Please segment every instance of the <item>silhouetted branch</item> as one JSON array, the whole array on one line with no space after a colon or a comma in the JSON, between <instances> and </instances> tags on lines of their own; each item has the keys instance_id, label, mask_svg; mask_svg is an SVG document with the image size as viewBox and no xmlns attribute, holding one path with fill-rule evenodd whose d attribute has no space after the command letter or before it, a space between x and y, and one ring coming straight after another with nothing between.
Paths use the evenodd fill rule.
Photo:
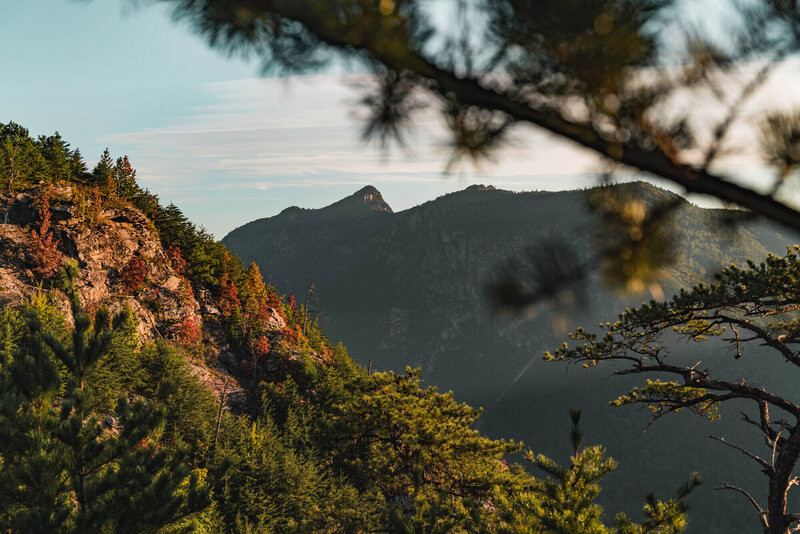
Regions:
<instances>
[{"instance_id":1,"label":"silhouetted branch","mask_svg":"<svg viewBox=\"0 0 800 534\"><path fill-rule=\"evenodd\" d=\"M722 486L714 489L719 490L730 490L738 492L745 496L750 502L757 511L761 522L763 527L767 528L768 524L767 515L763 508L759 505L754 497L748 492L740 487L734 486L727 482L723 482Z\"/></svg>"}]
</instances>

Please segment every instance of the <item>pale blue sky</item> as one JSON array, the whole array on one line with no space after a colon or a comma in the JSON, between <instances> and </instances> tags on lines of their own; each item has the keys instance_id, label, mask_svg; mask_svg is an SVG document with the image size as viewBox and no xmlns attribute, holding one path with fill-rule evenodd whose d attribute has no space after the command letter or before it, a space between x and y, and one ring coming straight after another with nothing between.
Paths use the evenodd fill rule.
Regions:
<instances>
[{"instance_id":1,"label":"pale blue sky","mask_svg":"<svg viewBox=\"0 0 800 534\"><path fill-rule=\"evenodd\" d=\"M145 5L137 9L129 0L96 0L90 3L67 0L0 0L0 122L15 121L27 127L33 135L60 133L93 164L106 145L114 155L129 154L140 182L167 202L173 201L195 222L203 225L220 238L237 226L254 219L274 215L287 206L322 207L368 184L376 185L396 211L477 182L515 190L558 189L590 185L602 164L593 156L532 130L519 132L518 142L501 156L499 163L480 170L464 169L458 177L441 177L447 157L436 122L423 120L417 123L411 155L394 153L386 163L376 148L362 144L358 135L359 124L353 104L360 94L354 89L369 82L363 75L320 75L280 79L259 79L259 65L213 51L182 25L173 22L162 6Z\"/></svg>"}]
</instances>

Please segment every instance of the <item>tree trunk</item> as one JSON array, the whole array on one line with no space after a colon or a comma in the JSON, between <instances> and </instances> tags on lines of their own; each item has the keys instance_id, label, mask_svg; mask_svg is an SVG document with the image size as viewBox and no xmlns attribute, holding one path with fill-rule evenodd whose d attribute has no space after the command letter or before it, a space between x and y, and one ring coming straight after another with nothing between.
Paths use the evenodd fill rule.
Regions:
<instances>
[{"instance_id":1,"label":"tree trunk","mask_svg":"<svg viewBox=\"0 0 800 534\"><path fill-rule=\"evenodd\" d=\"M769 489L767 515L768 526L764 530L764 534L787 534L790 528L795 522L787 512L788 493L790 488L790 483L793 477L795 468L800 457L800 427L794 427L786 439L778 443L778 448L772 472L769 478Z\"/></svg>"}]
</instances>

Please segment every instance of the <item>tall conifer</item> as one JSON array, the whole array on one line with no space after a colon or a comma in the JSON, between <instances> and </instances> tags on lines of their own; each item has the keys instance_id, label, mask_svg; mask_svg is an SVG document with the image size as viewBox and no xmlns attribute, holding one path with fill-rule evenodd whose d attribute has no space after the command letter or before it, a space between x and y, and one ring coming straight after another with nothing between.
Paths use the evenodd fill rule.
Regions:
<instances>
[{"instance_id":1,"label":"tall conifer","mask_svg":"<svg viewBox=\"0 0 800 534\"><path fill-rule=\"evenodd\" d=\"M114 171L114 162L107 147L103 152L99 161L92 171L91 180L92 183L99 186L104 186L113 175Z\"/></svg>"}]
</instances>

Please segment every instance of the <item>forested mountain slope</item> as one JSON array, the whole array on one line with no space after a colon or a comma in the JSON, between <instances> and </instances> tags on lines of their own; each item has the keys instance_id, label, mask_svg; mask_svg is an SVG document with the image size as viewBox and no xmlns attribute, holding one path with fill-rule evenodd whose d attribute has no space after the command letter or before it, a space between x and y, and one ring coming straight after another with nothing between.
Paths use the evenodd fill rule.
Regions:
<instances>
[{"instance_id":1,"label":"forested mountain slope","mask_svg":"<svg viewBox=\"0 0 800 534\"><path fill-rule=\"evenodd\" d=\"M687 415L660 422L642 434L648 419L645 414L606 407L627 382L608 378L609 369L587 371L539 361L542 353L561 344L567 330L612 319L625 307L651 298L649 294L629 296L604 288L595 277L585 299L563 309L541 306L534 317L496 319L487 290L512 259L524 266L541 243L554 240L568 244L575 254L589 257L592 245L591 230L601 223L587 211L587 197L593 192L515 193L476 185L399 213L372 208L366 197L375 198L377 191L370 186L345 199L351 210L289 208L275 217L254 221L232 232L222 241L246 261L255 261L270 280L302 297L313 284L312 307L329 333L349 346L352 356L377 368L401 370L407 365L422 367L423 379L484 410L479 427L490 435L522 439L527 445L554 455L562 449L568 425L567 408L584 409L587 439L603 443L621 462L621 469L606 483L605 502L636 509L636 497L648 489L673 487L687 473L697 469L709 482L694 498L697 514L692 523L698 532L735 532L743 525L758 529L757 520L736 496L712 491L713 486L728 478L735 454L706 439L709 429ZM704 279L727 264L763 258L770 252L782 254L794 239L759 221L739 222L734 233L724 221L736 213L702 209L679 200L679 207L667 222L669 234L676 238L675 261L666 271L660 288L666 295ZM672 194L642 183L614 186L649 203L676 200ZM713 357L713 347L690 348L686 359ZM733 421L733 436L747 439Z\"/></svg>"},{"instance_id":2,"label":"forested mountain slope","mask_svg":"<svg viewBox=\"0 0 800 534\"><path fill-rule=\"evenodd\" d=\"M0 531L18 534L41 532L176 533L495 532L531 532L552 527L573 533L579 524L604 531L607 524L628 532L644 520L663 522L667 532L682 532L687 521L682 497L665 500L657 510L609 519L594 503L594 484L613 467L600 448L573 443L564 470L541 456L531 457L555 478L534 478L513 461L522 445L488 438L475 430L479 411L420 383L418 372L371 372L351 359L341 344L332 344L304 305L264 281L256 264L246 266L223 245L139 185L127 156L113 160L107 150L92 171L60 135L33 137L20 124L0 124L0 526ZM316 214L318 220L350 219L357 226L370 223L373 213L392 214L375 190ZM570 502L563 500L565 485L578 479L580 489L569 488ZM287 219L304 214L297 208L284 214Z\"/></svg>"}]
</instances>

